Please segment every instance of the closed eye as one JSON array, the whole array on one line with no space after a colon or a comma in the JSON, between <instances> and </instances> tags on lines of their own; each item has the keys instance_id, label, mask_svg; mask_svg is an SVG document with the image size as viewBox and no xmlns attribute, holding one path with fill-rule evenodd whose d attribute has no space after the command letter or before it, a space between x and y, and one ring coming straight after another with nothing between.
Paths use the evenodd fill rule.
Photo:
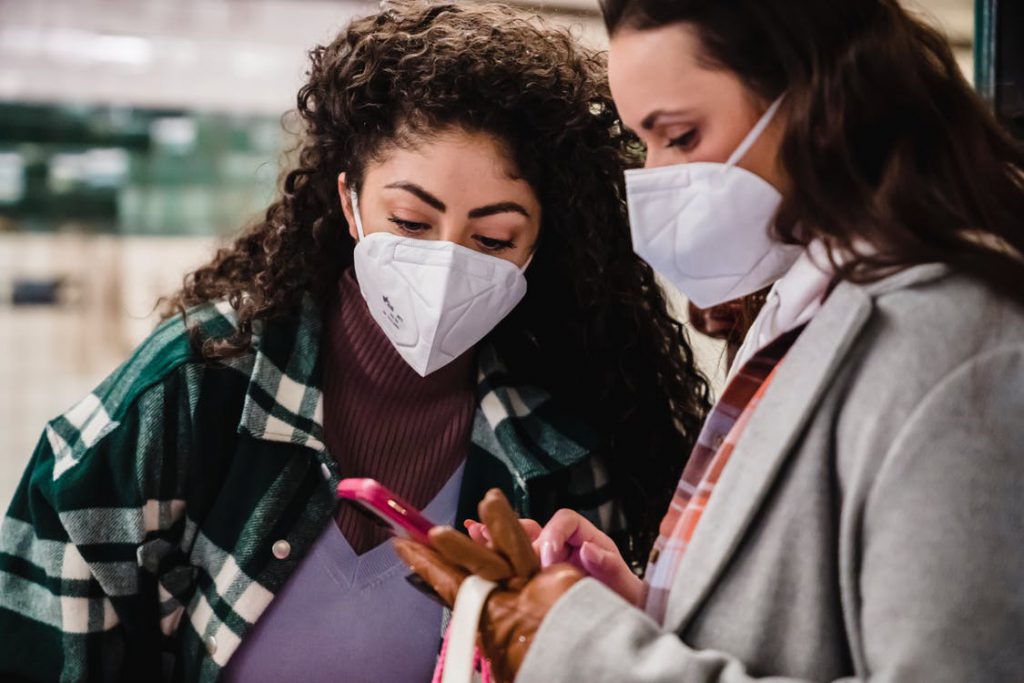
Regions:
<instances>
[{"instance_id":1,"label":"closed eye","mask_svg":"<svg viewBox=\"0 0 1024 683\"><path fill-rule=\"evenodd\" d=\"M394 216L390 216L388 220L398 227L402 231L415 234L422 232L431 228L428 224L404 220Z\"/></svg>"},{"instance_id":2,"label":"closed eye","mask_svg":"<svg viewBox=\"0 0 1024 683\"><path fill-rule=\"evenodd\" d=\"M500 240L479 235L474 235L473 238L479 244L487 251L496 252L501 252L512 248L516 245L510 240Z\"/></svg>"},{"instance_id":3,"label":"closed eye","mask_svg":"<svg viewBox=\"0 0 1024 683\"><path fill-rule=\"evenodd\" d=\"M670 139L666 147L672 148L675 147L687 150L691 149L695 144L697 137L697 129L694 128L681 135L674 138Z\"/></svg>"}]
</instances>

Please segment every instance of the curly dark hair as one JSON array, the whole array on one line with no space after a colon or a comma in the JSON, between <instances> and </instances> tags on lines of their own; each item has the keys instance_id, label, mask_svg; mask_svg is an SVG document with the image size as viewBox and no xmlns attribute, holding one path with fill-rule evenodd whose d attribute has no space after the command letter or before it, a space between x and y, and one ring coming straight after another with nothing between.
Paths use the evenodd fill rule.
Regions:
<instances>
[{"instance_id":1,"label":"curly dark hair","mask_svg":"<svg viewBox=\"0 0 1024 683\"><path fill-rule=\"evenodd\" d=\"M558 402L593 425L606 443L600 454L632 532L618 541L634 562L645 557L708 407L708 385L697 369L682 325L670 315L666 299L650 267L632 252L624 201L623 168L636 163L639 145L621 126L606 83L604 55L581 47L570 33L501 6L401 2L373 16L354 20L331 44L312 49L308 81L298 93L297 110L306 128L296 167L284 174L282 194L266 211L265 216L205 266L188 276L167 310L179 310L211 300L226 299L238 312L238 332L229 338L200 340L202 354L212 360L248 350L255 322L292 314L307 292L326 306L342 273L352 264L354 244L341 208L336 179L345 170L349 187L359 188L365 165L395 145L405 145L451 127L490 134L504 142L520 174L536 192L542 207L541 235L528 276L528 292L518 308L488 336L514 378L546 388Z\"/></svg>"}]
</instances>

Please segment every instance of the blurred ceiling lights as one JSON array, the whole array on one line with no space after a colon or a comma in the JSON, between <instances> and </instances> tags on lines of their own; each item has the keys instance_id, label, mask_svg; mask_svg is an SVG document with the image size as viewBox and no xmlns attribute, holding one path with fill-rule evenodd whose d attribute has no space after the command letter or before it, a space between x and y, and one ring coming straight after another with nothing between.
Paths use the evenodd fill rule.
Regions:
<instances>
[{"instance_id":1,"label":"blurred ceiling lights","mask_svg":"<svg viewBox=\"0 0 1024 683\"><path fill-rule=\"evenodd\" d=\"M352 16L374 11L378 2L353 0L0 0L0 101L96 103L157 108L179 108L278 114L293 106L295 93L302 82L308 48L331 39ZM961 63L968 69L973 25L972 0L906 0L942 26L959 50ZM524 0L516 4L544 11L560 22L575 25L582 40L601 45L605 39L597 11L597 0Z\"/></svg>"}]
</instances>

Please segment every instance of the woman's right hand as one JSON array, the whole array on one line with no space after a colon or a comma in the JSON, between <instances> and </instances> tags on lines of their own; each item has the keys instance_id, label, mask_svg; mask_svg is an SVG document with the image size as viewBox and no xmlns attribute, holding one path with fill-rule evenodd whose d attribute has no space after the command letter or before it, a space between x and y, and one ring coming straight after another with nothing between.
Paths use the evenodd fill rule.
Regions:
<instances>
[{"instance_id":1,"label":"woman's right hand","mask_svg":"<svg viewBox=\"0 0 1024 683\"><path fill-rule=\"evenodd\" d=\"M519 520L540 559L542 568L563 562L571 564L590 576L602 582L632 604L641 608L646 592L646 587L643 581L635 575L622 557L613 541L579 513L568 509L560 509L542 529L534 520ZM471 537L479 543L489 544L489 535L485 526L478 522L467 520L466 525Z\"/></svg>"}]
</instances>

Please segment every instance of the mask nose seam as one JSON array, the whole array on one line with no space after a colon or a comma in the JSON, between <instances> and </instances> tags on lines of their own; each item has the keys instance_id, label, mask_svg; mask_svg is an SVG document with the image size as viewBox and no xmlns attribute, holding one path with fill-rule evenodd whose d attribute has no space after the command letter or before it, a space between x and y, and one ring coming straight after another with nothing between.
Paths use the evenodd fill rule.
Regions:
<instances>
[{"instance_id":1,"label":"mask nose seam","mask_svg":"<svg viewBox=\"0 0 1024 683\"><path fill-rule=\"evenodd\" d=\"M394 249L356 250L354 262L363 298L370 304L373 317L402 358L421 376L426 376L477 344L506 317L526 293L526 282L516 265L492 255L479 253L452 242L442 242L439 249L430 248L425 251L447 251L466 256L453 259L440 270L434 268L433 258L402 261L397 248L403 244L426 256L423 243L385 231L379 234L382 240L396 245ZM374 306L378 297L396 295L394 311L409 312L410 327L395 329L387 325L387 315ZM455 266L459 260L486 262L487 268ZM499 260L509 264L497 268ZM454 310L462 313L453 316Z\"/></svg>"}]
</instances>

